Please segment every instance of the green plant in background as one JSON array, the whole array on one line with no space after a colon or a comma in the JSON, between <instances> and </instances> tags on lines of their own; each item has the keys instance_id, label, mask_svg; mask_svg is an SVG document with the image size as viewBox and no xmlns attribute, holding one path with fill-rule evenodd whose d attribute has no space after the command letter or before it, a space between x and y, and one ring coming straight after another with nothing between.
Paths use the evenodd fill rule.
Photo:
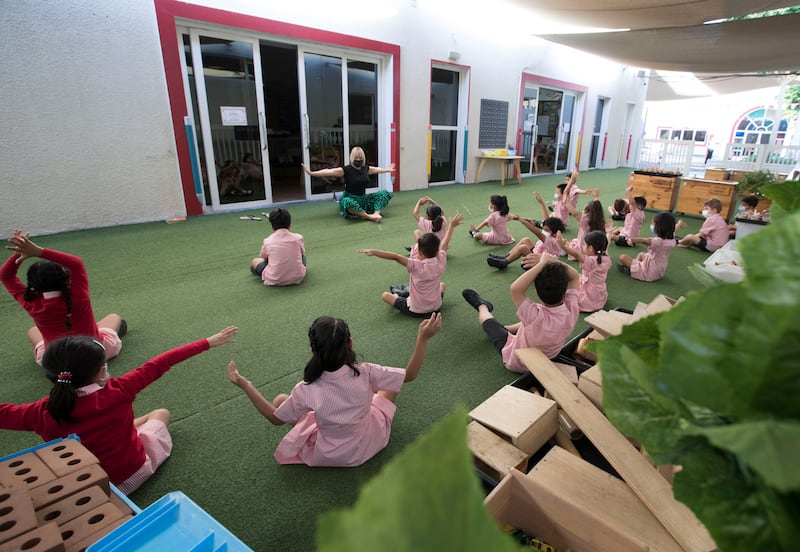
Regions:
<instances>
[{"instance_id":1,"label":"green plant in background","mask_svg":"<svg viewBox=\"0 0 800 552\"><path fill-rule=\"evenodd\" d=\"M737 190L740 197L744 195L755 195L761 199L765 197L762 191L762 187L778 183L774 174L768 171L748 172L737 184Z\"/></svg>"},{"instance_id":2,"label":"green plant in background","mask_svg":"<svg viewBox=\"0 0 800 552\"><path fill-rule=\"evenodd\" d=\"M800 182L789 182L762 188L773 201L773 222L762 231L746 236L737 244L743 260L745 279L737 284L721 283L687 295L686 299L671 310L627 326L620 336L593 344L602 365L605 413L624 434L639 440L657 464L677 464L683 467L674 480L675 497L690 507L711 533L720 550L796 550L800 539L800 409L800 277L797 267L800 256Z\"/></svg>"},{"instance_id":3,"label":"green plant in background","mask_svg":"<svg viewBox=\"0 0 800 552\"><path fill-rule=\"evenodd\" d=\"M467 410L461 406L395 457L379 474L363 487L354 508L329 512L319 517L317 523L317 550L321 552L396 551L412 552L435 551L513 552L520 550L510 537L502 534L496 523L483 506L484 494L474 470L466 436Z\"/></svg>"}]
</instances>

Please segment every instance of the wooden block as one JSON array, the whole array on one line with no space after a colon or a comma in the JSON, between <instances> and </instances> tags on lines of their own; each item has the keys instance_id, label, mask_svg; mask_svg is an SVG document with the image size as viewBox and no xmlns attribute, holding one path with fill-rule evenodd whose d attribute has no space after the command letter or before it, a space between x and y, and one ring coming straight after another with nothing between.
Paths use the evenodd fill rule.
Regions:
<instances>
[{"instance_id":1,"label":"wooden block","mask_svg":"<svg viewBox=\"0 0 800 552\"><path fill-rule=\"evenodd\" d=\"M541 502L531 489L532 483L523 473L512 469L503 479L487 496L484 500L484 506L501 528L505 525L510 525L552 545L558 550L582 550L574 546L570 536L564 531L563 524L557 523L549 514L547 504Z\"/></svg>"},{"instance_id":2,"label":"wooden block","mask_svg":"<svg viewBox=\"0 0 800 552\"><path fill-rule=\"evenodd\" d=\"M647 304L640 301L638 301L634 309L631 319L631 323L635 322L644 317L648 316Z\"/></svg>"},{"instance_id":3,"label":"wooden block","mask_svg":"<svg viewBox=\"0 0 800 552\"><path fill-rule=\"evenodd\" d=\"M54 480L57 477L35 453L29 452L4 461L0 463L0 480L6 486L24 485L27 489L31 489Z\"/></svg>"},{"instance_id":4,"label":"wooden block","mask_svg":"<svg viewBox=\"0 0 800 552\"><path fill-rule=\"evenodd\" d=\"M549 514L556 520L572 529L589 547L579 548L585 550L639 551L644 550L672 551L677 552L683 550L678 543L624 482L589 463L555 446L532 469L526 476L533 484L532 488L538 499L547 504Z\"/></svg>"},{"instance_id":5,"label":"wooden block","mask_svg":"<svg viewBox=\"0 0 800 552\"><path fill-rule=\"evenodd\" d=\"M40 509L35 512L40 525L51 521L61 525L104 503L109 501L110 497L103 489L97 486L93 486L77 492L49 506Z\"/></svg>"},{"instance_id":6,"label":"wooden block","mask_svg":"<svg viewBox=\"0 0 800 552\"><path fill-rule=\"evenodd\" d=\"M133 517L129 515L123 515L120 517L110 521L107 518L98 523L104 525L93 533L85 534L79 541L73 537L68 542L65 538L65 552L84 552L87 548Z\"/></svg>"},{"instance_id":7,"label":"wooden block","mask_svg":"<svg viewBox=\"0 0 800 552\"><path fill-rule=\"evenodd\" d=\"M563 410L559 408L558 413L559 429L565 432L571 440L577 439L583 436L581 431L574 422Z\"/></svg>"},{"instance_id":8,"label":"wooden block","mask_svg":"<svg viewBox=\"0 0 800 552\"><path fill-rule=\"evenodd\" d=\"M35 450L35 454L42 459L54 474L59 477L82 468L83 467L90 464L99 464L99 460L76 439L64 439L64 440Z\"/></svg>"},{"instance_id":9,"label":"wooden block","mask_svg":"<svg viewBox=\"0 0 800 552\"><path fill-rule=\"evenodd\" d=\"M605 338L614 335L619 335L622 331L622 327L626 324L630 323L632 315L621 311L608 311L602 310L591 314L585 318L585 322L591 326Z\"/></svg>"},{"instance_id":10,"label":"wooden block","mask_svg":"<svg viewBox=\"0 0 800 552\"><path fill-rule=\"evenodd\" d=\"M118 509L127 515L135 515L135 511L131 509L130 505L123 500L116 492L111 492L109 496L111 503L115 505Z\"/></svg>"},{"instance_id":11,"label":"wooden block","mask_svg":"<svg viewBox=\"0 0 800 552\"><path fill-rule=\"evenodd\" d=\"M587 347L592 341L588 336L580 339L576 348L575 354L588 361L593 362L597 362L598 358L597 358L596 354L588 350Z\"/></svg>"},{"instance_id":12,"label":"wooden block","mask_svg":"<svg viewBox=\"0 0 800 552\"><path fill-rule=\"evenodd\" d=\"M677 301L668 297L667 297L662 294L658 294L647 306L647 311L649 315L650 315L669 310L677 303Z\"/></svg>"},{"instance_id":13,"label":"wooden block","mask_svg":"<svg viewBox=\"0 0 800 552\"><path fill-rule=\"evenodd\" d=\"M596 365L583 372L579 378L578 384L578 388L596 407L602 411L602 377L600 365Z\"/></svg>"},{"instance_id":14,"label":"wooden block","mask_svg":"<svg viewBox=\"0 0 800 552\"><path fill-rule=\"evenodd\" d=\"M98 464L90 464L80 470L68 474L31 490L31 496L35 509L40 509L51 505L75 493L95 485L99 486L107 495L110 491L107 475Z\"/></svg>"},{"instance_id":15,"label":"wooden block","mask_svg":"<svg viewBox=\"0 0 800 552\"><path fill-rule=\"evenodd\" d=\"M564 379L548 358L539 349L529 348L515 351L518 357L544 387L550 391L562 407L617 472L684 549L697 552L716 551L716 546L707 530L687 507L674 499L671 487L630 443L587 398Z\"/></svg>"},{"instance_id":16,"label":"wooden block","mask_svg":"<svg viewBox=\"0 0 800 552\"><path fill-rule=\"evenodd\" d=\"M578 384L578 376L576 367L573 365L562 363L554 362L554 364L565 376L570 382L576 385Z\"/></svg>"},{"instance_id":17,"label":"wooden block","mask_svg":"<svg viewBox=\"0 0 800 552\"><path fill-rule=\"evenodd\" d=\"M530 455L517 448L492 431L476 421L471 421L468 426L468 441L470 449L482 471L497 481L501 480L512 468L522 471L527 471L527 463Z\"/></svg>"},{"instance_id":18,"label":"wooden block","mask_svg":"<svg viewBox=\"0 0 800 552\"><path fill-rule=\"evenodd\" d=\"M32 552L64 552L65 548L58 526L54 523L50 523L38 527L10 541L3 543L0 547L0 551L5 552L15 552L19 551Z\"/></svg>"},{"instance_id":19,"label":"wooden block","mask_svg":"<svg viewBox=\"0 0 800 552\"><path fill-rule=\"evenodd\" d=\"M563 428L559 426L559 428L555 436L557 445L565 450L570 453L580 458L581 458L581 454L577 448Z\"/></svg>"},{"instance_id":20,"label":"wooden block","mask_svg":"<svg viewBox=\"0 0 800 552\"><path fill-rule=\"evenodd\" d=\"M15 488L5 488L0 491L0 544L10 540L36 528L38 524L32 503L27 491L23 486Z\"/></svg>"},{"instance_id":21,"label":"wooden block","mask_svg":"<svg viewBox=\"0 0 800 552\"><path fill-rule=\"evenodd\" d=\"M507 384L469 413L470 420L475 420L498 433L527 454L532 454L553 436L557 429L557 408L555 402Z\"/></svg>"}]
</instances>

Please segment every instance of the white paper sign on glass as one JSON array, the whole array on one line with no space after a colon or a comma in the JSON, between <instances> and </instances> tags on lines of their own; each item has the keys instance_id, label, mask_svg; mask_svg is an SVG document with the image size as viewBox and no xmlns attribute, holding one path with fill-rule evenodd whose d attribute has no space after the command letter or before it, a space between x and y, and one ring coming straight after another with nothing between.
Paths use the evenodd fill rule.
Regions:
<instances>
[{"instance_id":1,"label":"white paper sign on glass","mask_svg":"<svg viewBox=\"0 0 800 552\"><path fill-rule=\"evenodd\" d=\"M223 126L240 126L247 125L247 118L246 107L230 106L220 106L220 111L222 123Z\"/></svg>"}]
</instances>

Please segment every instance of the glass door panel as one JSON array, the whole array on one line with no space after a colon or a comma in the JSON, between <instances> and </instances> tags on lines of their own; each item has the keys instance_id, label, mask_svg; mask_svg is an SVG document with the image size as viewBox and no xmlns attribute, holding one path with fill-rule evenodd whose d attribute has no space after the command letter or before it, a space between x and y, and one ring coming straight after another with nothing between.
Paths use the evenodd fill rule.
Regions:
<instances>
[{"instance_id":1,"label":"glass door panel","mask_svg":"<svg viewBox=\"0 0 800 552\"><path fill-rule=\"evenodd\" d=\"M435 67L431 71L431 101L430 105L431 147L430 157L431 161L430 183L451 182L456 180L460 76L458 72Z\"/></svg>"},{"instance_id":2,"label":"glass door panel","mask_svg":"<svg viewBox=\"0 0 800 552\"><path fill-rule=\"evenodd\" d=\"M576 95L566 92L563 96L561 119L561 123L559 127L557 153L556 171L563 171L572 169L569 162L569 153L571 144L574 109L576 102Z\"/></svg>"},{"instance_id":3,"label":"glass door panel","mask_svg":"<svg viewBox=\"0 0 800 552\"><path fill-rule=\"evenodd\" d=\"M537 119L538 97L538 86L532 83L526 82L524 86L524 92L522 100L521 113L521 138L517 146L518 155L522 155L521 165L528 164L527 167L522 166L523 171L527 170L528 174L534 174L538 172L538 161L537 157L543 153L541 150L542 146L538 131Z\"/></svg>"},{"instance_id":4,"label":"glass door panel","mask_svg":"<svg viewBox=\"0 0 800 552\"><path fill-rule=\"evenodd\" d=\"M212 204L221 206L254 201L271 201L265 185L266 177L261 160L266 147L263 137L264 114L261 77L255 68L261 66L257 45L250 41L204 36L198 36L198 52L194 55L195 69L201 63L198 74L202 75L202 91L198 88L198 104L202 104L204 95L206 109L199 109L203 128L205 157L210 168L210 160L214 163L214 183L209 173L209 185Z\"/></svg>"},{"instance_id":5,"label":"glass door panel","mask_svg":"<svg viewBox=\"0 0 800 552\"><path fill-rule=\"evenodd\" d=\"M304 57L305 83L307 143L310 170L317 170L338 167L348 162L345 146L342 66L342 58L305 52ZM325 193L342 188L341 178L311 177L311 195Z\"/></svg>"},{"instance_id":6,"label":"glass door panel","mask_svg":"<svg viewBox=\"0 0 800 552\"><path fill-rule=\"evenodd\" d=\"M377 64L363 61L347 60L347 106L348 134L345 141L346 145L345 150L348 156L351 148L357 146L361 147L364 151L367 163L373 166L379 166L378 113L378 81ZM373 188L378 186L378 176L374 174L371 178Z\"/></svg>"}]
</instances>

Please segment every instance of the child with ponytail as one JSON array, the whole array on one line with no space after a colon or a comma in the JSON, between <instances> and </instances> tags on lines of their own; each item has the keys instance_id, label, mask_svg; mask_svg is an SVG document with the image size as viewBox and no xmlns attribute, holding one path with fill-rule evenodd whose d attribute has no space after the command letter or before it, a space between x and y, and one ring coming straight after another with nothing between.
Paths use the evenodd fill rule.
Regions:
<instances>
[{"instance_id":1,"label":"child with ponytail","mask_svg":"<svg viewBox=\"0 0 800 552\"><path fill-rule=\"evenodd\" d=\"M121 349L121 338L127 326L118 314L109 314L96 323L90 299L88 277L83 261L78 257L51 249L42 248L31 241L28 234L16 228L6 248L14 252L0 268L0 280L7 290L32 318L35 326L28 330L27 337L34 347L34 360L41 366L45 349L50 342L63 336L78 335L93 337L103 344L106 360L117 356ZM35 257L43 259L32 264L27 271L27 286L18 278L17 273L24 259ZM47 374L50 379L54 381L54 374Z\"/></svg>"},{"instance_id":2,"label":"child with ponytail","mask_svg":"<svg viewBox=\"0 0 800 552\"><path fill-rule=\"evenodd\" d=\"M280 464L305 464L309 466L350 467L361 465L388 445L395 408L394 401L403 384L416 378L422 366L428 342L441 328L441 314L435 313L420 324L414 349L405 369L357 361L349 328L344 320L327 316L316 318L308 332L312 356L305 368L303 381L296 384L289 395L280 394L270 403L253 384L239 373L232 360L226 370L231 383L241 388L258 411L274 425L290 424L294 427L284 436L274 455Z\"/></svg>"},{"instance_id":3,"label":"child with ponytail","mask_svg":"<svg viewBox=\"0 0 800 552\"><path fill-rule=\"evenodd\" d=\"M165 352L120 377L108 377L105 351L101 342L90 337L70 336L53 341L47 348L42 359L43 367L55 376L49 396L28 404L0 404L0 429L36 432L46 441L77 434L84 446L96 456L111 481L125 494L129 494L147 480L171 453L172 441L167 427L171 413L165 409L157 409L134 419L133 403L138 393L169 370L174 365L214 347L233 341L238 328L231 326L206 339L202 339Z\"/></svg>"},{"instance_id":4,"label":"child with ponytail","mask_svg":"<svg viewBox=\"0 0 800 552\"><path fill-rule=\"evenodd\" d=\"M592 230L584 235L581 249L576 249L572 243L566 241L559 231L556 237L557 242L568 255L576 259L580 263L581 271L578 293L578 307L581 312L593 312L601 309L605 306L608 296L606 281L608 272L612 265L612 260L607 256L608 238L603 230Z\"/></svg>"}]
</instances>

